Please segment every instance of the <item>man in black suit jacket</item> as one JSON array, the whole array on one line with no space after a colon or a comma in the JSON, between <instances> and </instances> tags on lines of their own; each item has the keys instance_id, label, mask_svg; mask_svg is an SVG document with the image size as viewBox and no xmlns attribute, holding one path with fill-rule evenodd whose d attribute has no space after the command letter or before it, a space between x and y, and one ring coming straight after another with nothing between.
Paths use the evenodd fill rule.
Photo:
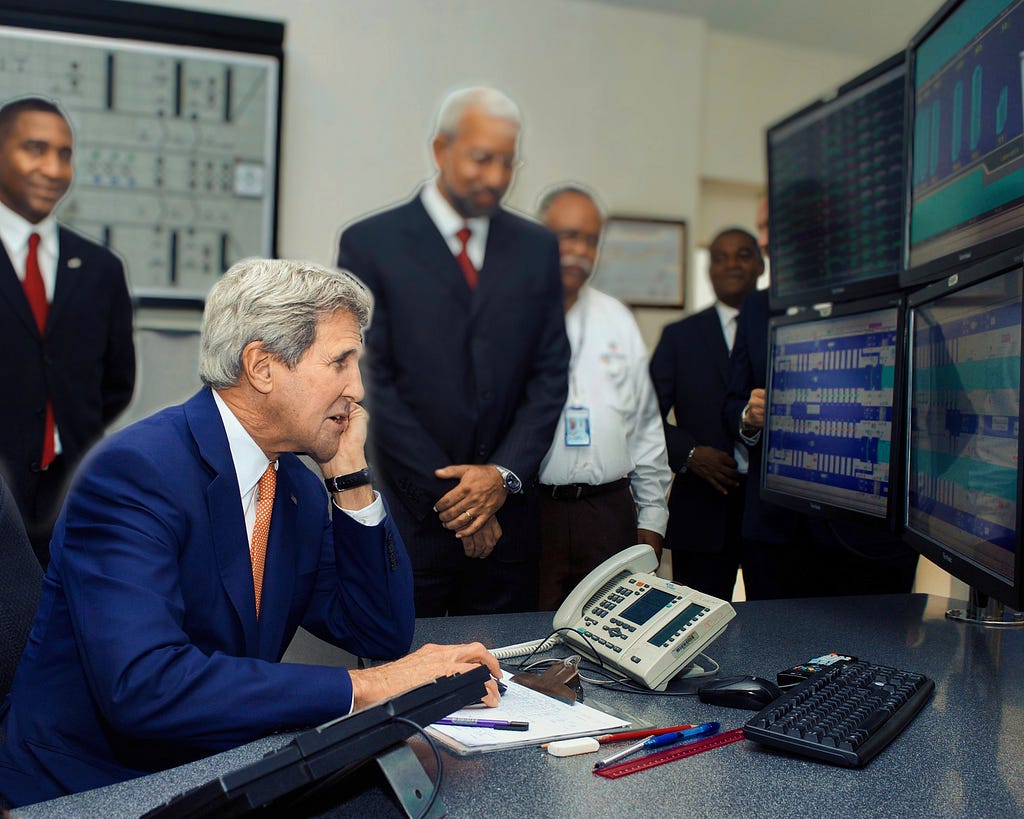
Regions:
<instances>
[{"instance_id":1,"label":"man in black suit jacket","mask_svg":"<svg viewBox=\"0 0 1024 819\"><path fill-rule=\"evenodd\" d=\"M539 528L535 479L566 397L569 350L562 313L558 245L551 232L500 207L513 175L520 124L518 110L509 98L492 89L474 88L453 93L442 106L432 147L438 173L411 201L358 222L342 232L337 263L362 279L375 295L374 317L367 335L367 401L374 420L371 451L413 563L417 615L427 616L535 609Z\"/></svg>"},{"instance_id":2,"label":"man in black suit jacket","mask_svg":"<svg viewBox=\"0 0 1024 819\"><path fill-rule=\"evenodd\" d=\"M49 559L48 544L73 469L89 447L130 401L135 379L135 358L132 331L132 309L122 264L111 252L58 224L51 213L72 182L72 133L64 114L52 102L29 96L0 107L0 340L12 377L10 395L0 406L0 465L13 492L37 556L45 568Z\"/></svg>"},{"instance_id":3,"label":"man in black suit jacket","mask_svg":"<svg viewBox=\"0 0 1024 819\"><path fill-rule=\"evenodd\" d=\"M726 600L731 599L741 553L741 526L746 478L745 447L735 444L720 415L727 382L729 357L741 301L754 287L765 266L755 238L743 229L733 228L720 232L711 243L709 275L717 300L713 306L665 327L651 360L650 370L664 418L673 410L676 424L664 423L670 465L675 475L669 502L670 519L665 544L672 552L673 578L679 582Z\"/></svg>"}]
</instances>

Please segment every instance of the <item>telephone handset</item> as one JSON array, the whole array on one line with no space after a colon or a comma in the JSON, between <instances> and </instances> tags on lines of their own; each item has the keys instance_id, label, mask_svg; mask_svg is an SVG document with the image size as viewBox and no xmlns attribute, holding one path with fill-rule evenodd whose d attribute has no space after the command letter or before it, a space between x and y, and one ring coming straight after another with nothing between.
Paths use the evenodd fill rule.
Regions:
<instances>
[{"instance_id":1,"label":"telephone handset","mask_svg":"<svg viewBox=\"0 0 1024 819\"><path fill-rule=\"evenodd\" d=\"M654 575L658 562L653 549L644 543L620 551L591 571L570 594L554 616L553 628L563 630L557 638L583 654L655 690L665 690L669 680L688 664L722 632L736 612L729 603ZM493 650L495 657L504 659L551 647L557 640L551 640L542 647L540 641Z\"/></svg>"}]
</instances>

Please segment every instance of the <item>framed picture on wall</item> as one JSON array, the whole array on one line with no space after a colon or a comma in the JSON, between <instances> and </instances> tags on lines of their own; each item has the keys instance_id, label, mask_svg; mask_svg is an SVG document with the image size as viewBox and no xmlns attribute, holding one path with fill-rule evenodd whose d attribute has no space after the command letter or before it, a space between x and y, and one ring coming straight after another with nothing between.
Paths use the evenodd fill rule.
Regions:
<instances>
[{"instance_id":1,"label":"framed picture on wall","mask_svg":"<svg viewBox=\"0 0 1024 819\"><path fill-rule=\"evenodd\" d=\"M683 308L685 300L687 229L685 221L621 216L610 216L605 225L599 259L593 279L595 286L631 306Z\"/></svg>"}]
</instances>

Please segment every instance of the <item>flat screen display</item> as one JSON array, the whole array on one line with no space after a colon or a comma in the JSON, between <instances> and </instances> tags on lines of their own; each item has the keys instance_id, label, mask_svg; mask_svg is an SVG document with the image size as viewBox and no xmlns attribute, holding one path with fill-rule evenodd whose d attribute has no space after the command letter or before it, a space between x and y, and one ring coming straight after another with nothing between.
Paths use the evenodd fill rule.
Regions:
<instances>
[{"instance_id":1,"label":"flat screen display","mask_svg":"<svg viewBox=\"0 0 1024 819\"><path fill-rule=\"evenodd\" d=\"M947 4L926 29L913 40L909 50L911 107L909 143L907 268L902 278L905 285L929 281L947 274L952 269L991 254L1014 249L1024 238L1024 0L966 0Z\"/></svg>"},{"instance_id":2,"label":"flat screen display","mask_svg":"<svg viewBox=\"0 0 1024 819\"><path fill-rule=\"evenodd\" d=\"M771 300L773 308L812 304L896 290L903 257L904 179L905 152L904 135L905 59L901 54L840 88L837 92L767 129L771 273Z\"/></svg>"},{"instance_id":3,"label":"flat screen display","mask_svg":"<svg viewBox=\"0 0 1024 819\"><path fill-rule=\"evenodd\" d=\"M891 481L898 476L899 460L893 457L899 429L902 340L901 305L897 297L880 306L878 300L824 316L809 310L807 316L775 318L770 331L770 367L765 429L762 492L767 499L810 512L844 511L886 521L890 518Z\"/></svg>"},{"instance_id":4,"label":"flat screen display","mask_svg":"<svg viewBox=\"0 0 1024 819\"><path fill-rule=\"evenodd\" d=\"M942 549L940 565L989 594L993 588L1012 588L1018 571L1020 510L1019 428L1020 422L1022 272L1017 268L922 303L911 310L906 528L918 540Z\"/></svg>"}]
</instances>

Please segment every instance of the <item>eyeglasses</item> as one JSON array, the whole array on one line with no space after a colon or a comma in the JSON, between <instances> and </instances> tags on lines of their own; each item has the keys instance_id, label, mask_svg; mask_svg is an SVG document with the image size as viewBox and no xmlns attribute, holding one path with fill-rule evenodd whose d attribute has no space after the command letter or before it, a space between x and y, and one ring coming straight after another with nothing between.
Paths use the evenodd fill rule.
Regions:
<instances>
[{"instance_id":1,"label":"eyeglasses","mask_svg":"<svg viewBox=\"0 0 1024 819\"><path fill-rule=\"evenodd\" d=\"M570 242L582 242L588 247L596 249L600 241L600 234L588 233L576 230L567 229L555 231L557 239L561 242L565 241Z\"/></svg>"}]
</instances>

